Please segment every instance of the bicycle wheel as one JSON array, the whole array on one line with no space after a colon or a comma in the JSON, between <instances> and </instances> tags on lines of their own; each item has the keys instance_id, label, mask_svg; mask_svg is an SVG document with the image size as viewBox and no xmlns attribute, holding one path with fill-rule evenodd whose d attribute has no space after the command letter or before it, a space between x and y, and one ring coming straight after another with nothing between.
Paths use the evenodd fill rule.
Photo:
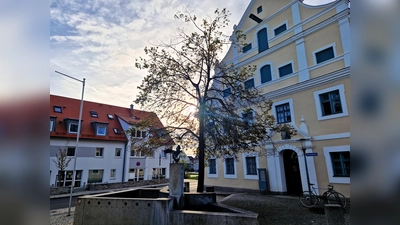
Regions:
<instances>
[{"instance_id":1,"label":"bicycle wheel","mask_svg":"<svg viewBox=\"0 0 400 225\"><path fill-rule=\"evenodd\" d=\"M302 205L308 208L312 208L313 207L317 204L318 200L318 198L315 194L311 193L311 195L309 191L304 191L300 196L300 198L299 198Z\"/></svg>"},{"instance_id":2,"label":"bicycle wheel","mask_svg":"<svg viewBox=\"0 0 400 225\"><path fill-rule=\"evenodd\" d=\"M340 193L336 192L332 192L328 194L327 199L328 203L331 204L337 204L341 206L343 208L345 208L347 204L347 200L346 200L345 196Z\"/></svg>"}]
</instances>

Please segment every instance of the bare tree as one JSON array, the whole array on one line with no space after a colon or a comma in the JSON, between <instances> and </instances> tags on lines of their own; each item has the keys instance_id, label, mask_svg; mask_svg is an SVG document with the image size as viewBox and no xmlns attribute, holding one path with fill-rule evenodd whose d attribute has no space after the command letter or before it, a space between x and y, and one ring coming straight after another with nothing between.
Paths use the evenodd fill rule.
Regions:
<instances>
[{"instance_id":1,"label":"bare tree","mask_svg":"<svg viewBox=\"0 0 400 225\"><path fill-rule=\"evenodd\" d=\"M194 145L199 157L199 174L197 192L203 192L204 186L204 165L208 156L236 155L242 152L254 151L267 136L267 128L271 130L279 130L279 126L275 126L274 117L268 114L272 104L261 95L256 88L247 86L245 82L254 75L256 66L248 66L238 67L233 64L228 65L219 63L218 54L221 53L225 44L234 44L240 47L245 45L245 36L239 31L230 37L223 34L220 30L229 24L227 9L220 10L216 9L213 16L198 21L196 17L188 12L175 14L175 18L192 25L196 31L189 33L180 29L175 43L164 43L156 47L145 47L144 51L149 59L141 58L137 60L135 67L149 71L139 87L140 93L134 102L155 111L160 118L166 121L166 130L171 133L176 141L183 142L182 147L185 151L189 147Z\"/></svg>"},{"instance_id":2,"label":"bare tree","mask_svg":"<svg viewBox=\"0 0 400 225\"><path fill-rule=\"evenodd\" d=\"M56 154L56 159L52 159L58 169L59 169L58 174L58 181L62 181L63 179L65 169L69 166L68 165L72 159L72 158L68 156L68 146L69 142L68 140L65 144L65 147L61 148L60 146L59 148L59 152L60 153Z\"/></svg>"}]
</instances>

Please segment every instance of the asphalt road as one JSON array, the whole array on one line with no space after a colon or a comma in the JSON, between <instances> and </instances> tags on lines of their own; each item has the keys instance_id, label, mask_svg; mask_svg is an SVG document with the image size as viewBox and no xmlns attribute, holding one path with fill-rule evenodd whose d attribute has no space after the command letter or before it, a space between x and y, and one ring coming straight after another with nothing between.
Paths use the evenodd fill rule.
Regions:
<instances>
[{"instance_id":1,"label":"asphalt road","mask_svg":"<svg viewBox=\"0 0 400 225\"><path fill-rule=\"evenodd\" d=\"M50 210L60 209L64 208L68 208L69 206L69 197L65 198L60 198L50 199ZM76 205L76 201L77 197L72 197L71 206L72 207L74 207Z\"/></svg>"}]
</instances>

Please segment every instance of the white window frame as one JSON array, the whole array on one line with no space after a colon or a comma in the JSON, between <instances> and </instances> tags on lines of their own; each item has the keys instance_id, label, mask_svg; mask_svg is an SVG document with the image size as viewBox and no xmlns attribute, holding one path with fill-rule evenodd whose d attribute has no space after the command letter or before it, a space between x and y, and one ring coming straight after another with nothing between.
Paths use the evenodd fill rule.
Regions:
<instances>
[{"instance_id":1,"label":"white window frame","mask_svg":"<svg viewBox=\"0 0 400 225\"><path fill-rule=\"evenodd\" d=\"M293 125L297 124L295 122L294 110L293 103L293 99L291 98L283 100L276 102L274 102L272 106L272 112L275 118L277 118L276 106L284 104L289 103L291 119L291 122L289 124Z\"/></svg>"},{"instance_id":2,"label":"white window frame","mask_svg":"<svg viewBox=\"0 0 400 225\"><path fill-rule=\"evenodd\" d=\"M327 45L312 52L314 63L314 65L319 65L317 64L316 53L320 53L319 52L331 47L333 47L334 56L333 58L320 63L318 64L323 64L330 61L331 60L336 58L337 57L336 48L336 43L332 43L328 45Z\"/></svg>"},{"instance_id":3,"label":"white window frame","mask_svg":"<svg viewBox=\"0 0 400 225\"><path fill-rule=\"evenodd\" d=\"M72 125L76 125L78 127L77 130L79 129L79 123L77 122L70 122L68 125L68 133L70 133L77 134L78 132L71 131L71 127Z\"/></svg>"},{"instance_id":4,"label":"white window frame","mask_svg":"<svg viewBox=\"0 0 400 225\"><path fill-rule=\"evenodd\" d=\"M54 124L52 120L50 120L50 132L54 131L53 130L53 124Z\"/></svg>"},{"instance_id":5,"label":"white window frame","mask_svg":"<svg viewBox=\"0 0 400 225\"><path fill-rule=\"evenodd\" d=\"M259 84L257 85L265 85L277 79L275 76L274 67L274 65L272 61L267 61L263 63L258 66L257 71L257 76L259 79L257 83ZM266 83L261 83L261 68L266 65L270 65L271 69L271 81L265 82Z\"/></svg>"},{"instance_id":6,"label":"white window frame","mask_svg":"<svg viewBox=\"0 0 400 225\"><path fill-rule=\"evenodd\" d=\"M259 153L257 152L253 152L255 153L242 153L242 159L244 175L244 179L254 180L258 180L259 179L258 174L259 162ZM256 175L247 175L247 166L246 157L256 157Z\"/></svg>"},{"instance_id":7,"label":"white window frame","mask_svg":"<svg viewBox=\"0 0 400 225\"><path fill-rule=\"evenodd\" d=\"M285 33L285 32L289 30L288 24L288 20L287 20L282 23L278 25L273 28L272 27L273 36L276 37L280 36ZM286 24L286 30L277 35L275 35L275 29L276 29L281 26L283 25Z\"/></svg>"},{"instance_id":8,"label":"white window frame","mask_svg":"<svg viewBox=\"0 0 400 225\"><path fill-rule=\"evenodd\" d=\"M122 148L116 148L115 149L115 153L114 154L115 158L121 158L122 152ZM116 155L118 149L119 149L119 153L120 153L118 157L117 154Z\"/></svg>"},{"instance_id":9,"label":"white window frame","mask_svg":"<svg viewBox=\"0 0 400 225\"><path fill-rule=\"evenodd\" d=\"M338 85L327 88L314 92L314 97L316 108L316 109L318 120L324 120L348 116L348 111L345 93L344 86L345 85L342 84ZM322 116L321 104L319 95L322 94L333 91L336 91L334 90L339 90L340 100L341 98L342 113L334 114L326 116Z\"/></svg>"},{"instance_id":10,"label":"white window frame","mask_svg":"<svg viewBox=\"0 0 400 225\"><path fill-rule=\"evenodd\" d=\"M283 79L281 78L291 77L289 76L295 74L294 67L294 60L292 60L287 62L286 62L276 67L276 72L278 76L277 80L278 79ZM292 73L281 77L280 73L279 72L279 68L283 67L289 64L290 64L291 64L292 69Z\"/></svg>"},{"instance_id":11,"label":"white window frame","mask_svg":"<svg viewBox=\"0 0 400 225\"><path fill-rule=\"evenodd\" d=\"M218 159L216 157L212 157L209 159L215 159L216 170L216 174L210 174L210 170L211 169L207 168L207 177L212 178L218 178Z\"/></svg>"},{"instance_id":12,"label":"white window frame","mask_svg":"<svg viewBox=\"0 0 400 225\"><path fill-rule=\"evenodd\" d=\"M107 126L102 125L98 125L96 128L96 135L101 136L106 136L107 130ZM99 130L100 128L104 128L104 133L100 133Z\"/></svg>"},{"instance_id":13,"label":"white window frame","mask_svg":"<svg viewBox=\"0 0 400 225\"><path fill-rule=\"evenodd\" d=\"M116 169L111 169L110 172L110 180L112 180L116 179Z\"/></svg>"},{"instance_id":14,"label":"white window frame","mask_svg":"<svg viewBox=\"0 0 400 225\"><path fill-rule=\"evenodd\" d=\"M326 164L329 180L330 183L337 183L346 184L350 184L350 177L334 177L334 175L332 161L330 153L335 152L346 152L346 151L350 152L350 145L345 145L343 146L335 146L323 147L324 156L325 158Z\"/></svg>"},{"instance_id":15,"label":"white window frame","mask_svg":"<svg viewBox=\"0 0 400 225\"><path fill-rule=\"evenodd\" d=\"M101 158L104 157L104 148L102 147L96 147L95 157ZM99 149L101 149L100 153L101 153L98 157L97 153Z\"/></svg>"},{"instance_id":16,"label":"white window frame","mask_svg":"<svg viewBox=\"0 0 400 225\"><path fill-rule=\"evenodd\" d=\"M234 157L230 156L226 156L223 158L227 159L228 158L232 158L234 163L234 174L227 174L226 171L227 173L226 168L226 160L224 160L224 166L223 164L224 170L224 178L233 179L237 179L237 172L236 159Z\"/></svg>"}]
</instances>

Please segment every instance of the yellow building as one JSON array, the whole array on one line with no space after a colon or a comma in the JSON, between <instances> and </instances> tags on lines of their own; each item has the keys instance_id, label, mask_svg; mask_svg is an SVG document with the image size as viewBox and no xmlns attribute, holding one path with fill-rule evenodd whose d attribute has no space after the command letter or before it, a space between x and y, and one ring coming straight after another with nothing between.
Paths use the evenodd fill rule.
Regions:
<instances>
[{"instance_id":1,"label":"yellow building","mask_svg":"<svg viewBox=\"0 0 400 225\"><path fill-rule=\"evenodd\" d=\"M298 0L252 0L245 12L238 25L234 25L234 31L239 30L244 32L248 45L242 49L232 44L222 62L228 64L233 63L238 67L249 65L257 65L256 74L246 81L244 85L256 88L274 103L271 112L279 123L291 123L297 131L296 135L287 139L278 133L270 135L271 139L260 147L259 153L242 154L237 161L232 158L210 159L205 172L205 186L213 186L217 189L259 189L259 180L258 168L265 168L267 173L267 188L270 193L298 194L307 189L307 165L310 182L314 184L322 193L329 183L333 184L336 190L350 198L350 11L347 0L339 0L319 6L310 6ZM305 164L303 149L308 153ZM299 139L305 139L303 147Z\"/></svg>"}]
</instances>

